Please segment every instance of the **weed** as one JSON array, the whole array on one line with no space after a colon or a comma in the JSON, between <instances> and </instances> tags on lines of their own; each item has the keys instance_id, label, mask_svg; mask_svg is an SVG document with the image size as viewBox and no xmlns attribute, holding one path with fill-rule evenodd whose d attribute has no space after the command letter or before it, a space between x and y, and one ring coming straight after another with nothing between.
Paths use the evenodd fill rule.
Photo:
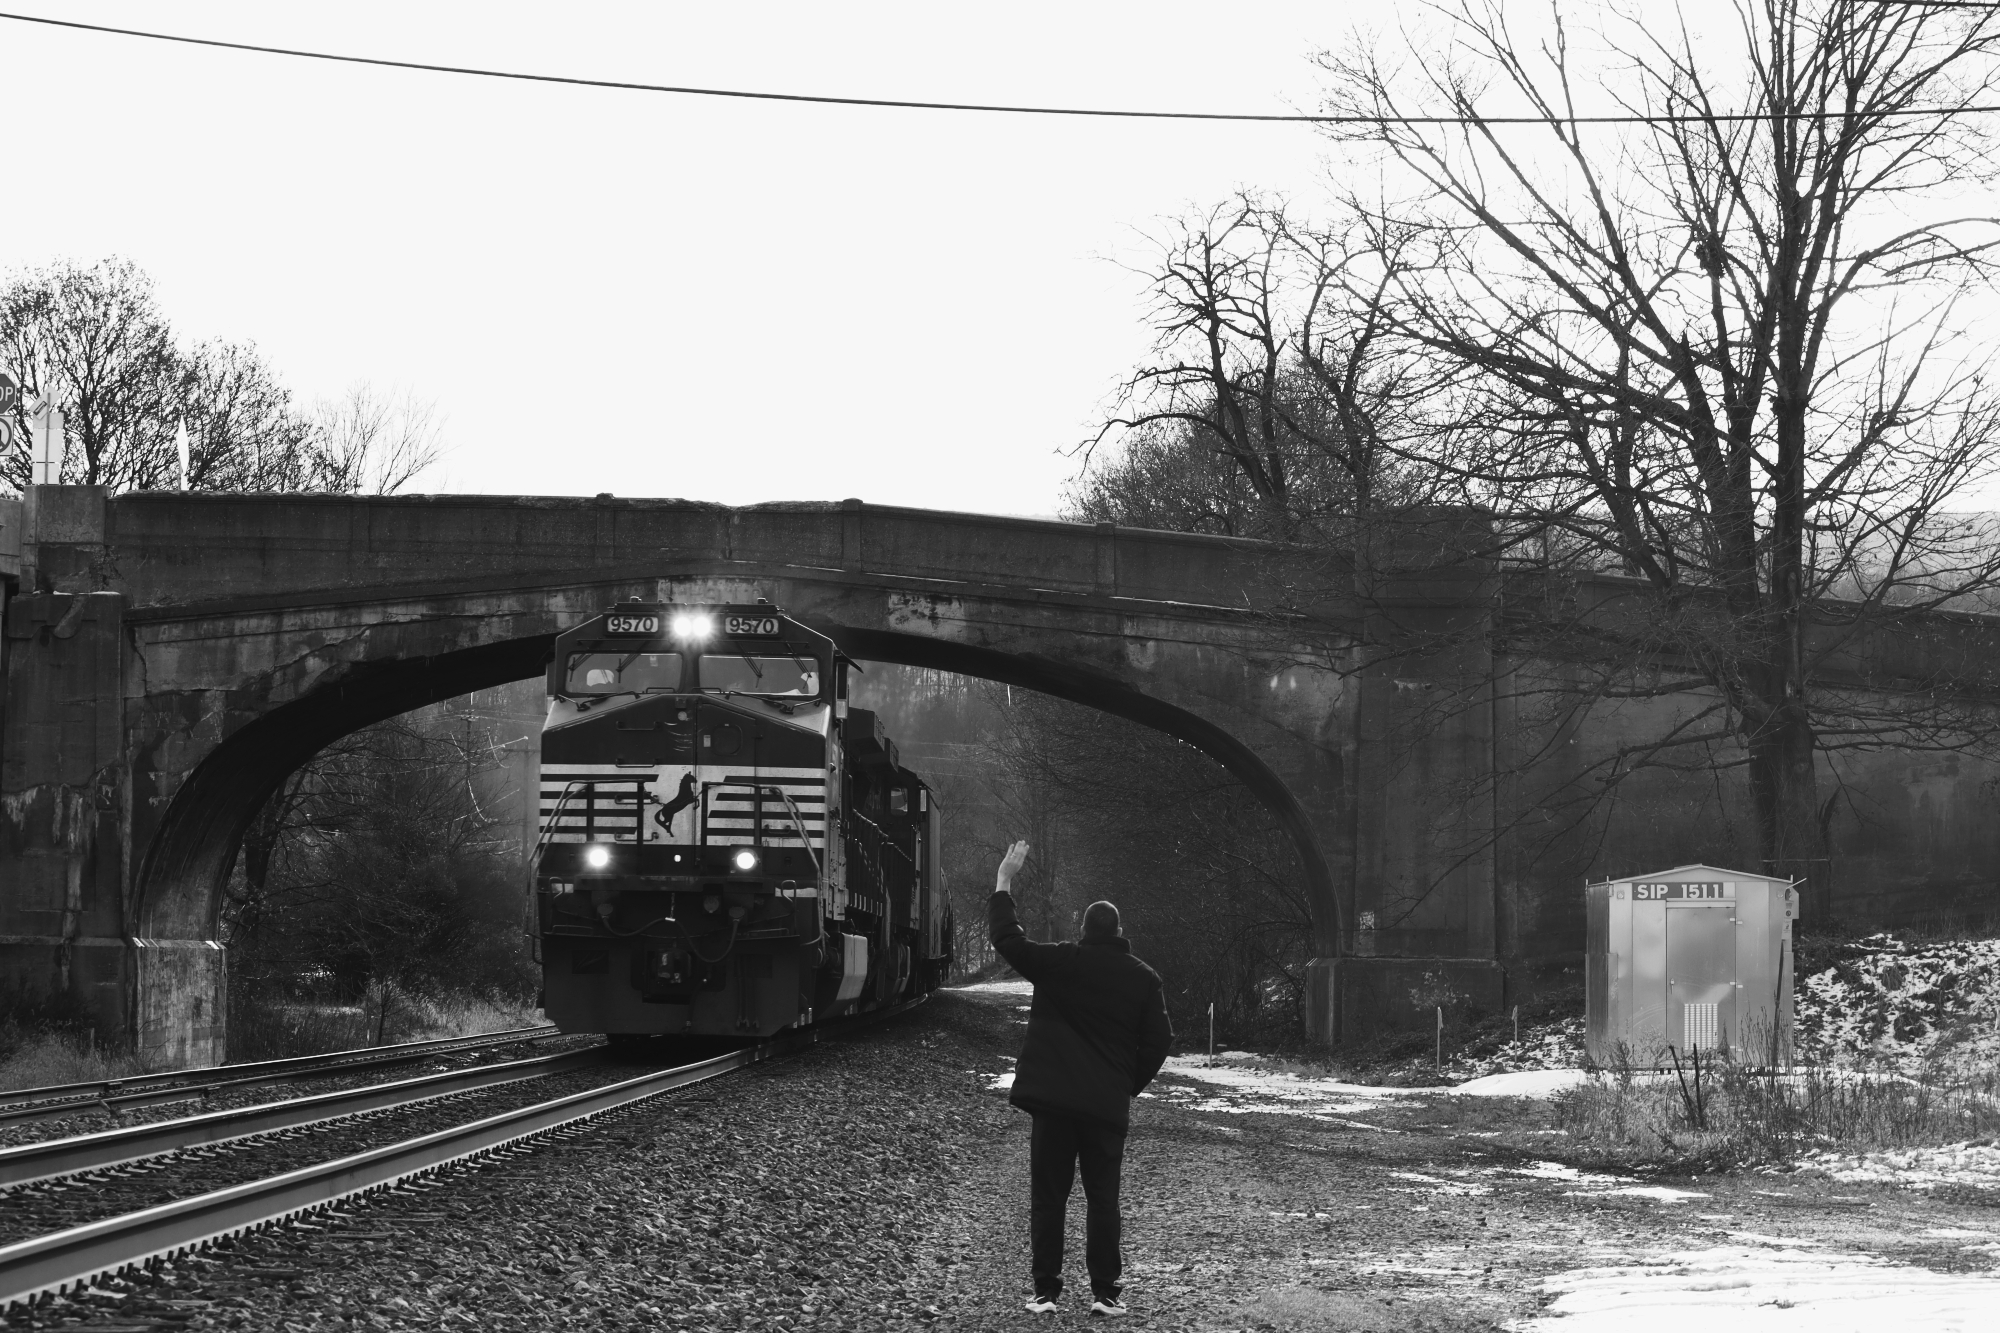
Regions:
<instances>
[{"instance_id":1,"label":"weed","mask_svg":"<svg viewBox=\"0 0 2000 1333\"><path fill-rule=\"evenodd\" d=\"M495 994L409 991L394 986L371 990L360 1003L333 1001L311 989L268 984L254 988L240 987L232 993L229 1039L231 1061L253 1061L360 1048L376 1044L377 1034L387 1043L488 1032L532 1025L542 1020L533 1006Z\"/></svg>"},{"instance_id":2,"label":"weed","mask_svg":"<svg viewBox=\"0 0 2000 1333\"><path fill-rule=\"evenodd\" d=\"M12 1090L123 1078L148 1071L147 1065L135 1056L92 1047L87 1038L66 1031L45 1031L15 1042L0 1064L0 1089Z\"/></svg>"},{"instance_id":3,"label":"weed","mask_svg":"<svg viewBox=\"0 0 2000 1333\"><path fill-rule=\"evenodd\" d=\"M1705 1053L1665 1073L1627 1068L1601 1071L1583 1084L1555 1096L1554 1126L1564 1131L1580 1156L1592 1163L1629 1168L1646 1166L1708 1169L1789 1159L1801 1153L1835 1146L1861 1152L1949 1144L2000 1132L2000 1075L1966 1080L1950 1064L1930 1063L1910 1072L1842 1068L1815 1063L1788 1070L1740 1064L1723 1053Z\"/></svg>"}]
</instances>

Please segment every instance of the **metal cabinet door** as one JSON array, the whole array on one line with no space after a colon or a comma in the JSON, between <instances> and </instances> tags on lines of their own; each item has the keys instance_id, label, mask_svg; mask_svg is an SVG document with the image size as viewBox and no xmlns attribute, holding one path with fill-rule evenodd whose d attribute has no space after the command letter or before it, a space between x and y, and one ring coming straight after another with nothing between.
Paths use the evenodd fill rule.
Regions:
<instances>
[{"instance_id":1,"label":"metal cabinet door","mask_svg":"<svg viewBox=\"0 0 2000 1333\"><path fill-rule=\"evenodd\" d=\"M1671 902L1666 913L1667 1002L1667 1041L1684 1053L1694 1048L1710 1051L1727 1046L1736 1032L1735 992L1736 970L1736 914L1734 902L1694 903Z\"/></svg>"},{"instance_id":2,"label":"metal cabinet door","mask_svg":"<svg viewBox=\"0 0 2000 1333\"><path fill-rule=\"evenodd\" d=\"M1668 1026L1665 903L1655 901L1631 903L1629 962L1623 984L1630 989L1624 997L1629 1005L1625 1035L1633 1060L1651 1067L1668 1063L1667 1044L1679 1044L1679 1031Z\"/></svg>"}]
</instances>

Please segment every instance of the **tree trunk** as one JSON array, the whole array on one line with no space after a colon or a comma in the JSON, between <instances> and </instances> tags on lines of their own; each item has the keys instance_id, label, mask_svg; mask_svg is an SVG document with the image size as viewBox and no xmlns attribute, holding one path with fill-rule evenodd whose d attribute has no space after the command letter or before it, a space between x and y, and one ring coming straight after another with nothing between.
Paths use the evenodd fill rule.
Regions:
<instances>
[{"instance_id":1,"label":"tree trunk","mask_svg":"<svg viewBox=\"0 0 2000 1333\"><path fill-rule=\"evenodd\" d=\"M1773 706L1748 739L1750 783L1756 807L1763 873L1800 879L1802 921L1823 925L1831 916L1831 864L1818 801L1815 764L1816 737L1803 702L1790 698Z\"/></svg>"}]
</instances>

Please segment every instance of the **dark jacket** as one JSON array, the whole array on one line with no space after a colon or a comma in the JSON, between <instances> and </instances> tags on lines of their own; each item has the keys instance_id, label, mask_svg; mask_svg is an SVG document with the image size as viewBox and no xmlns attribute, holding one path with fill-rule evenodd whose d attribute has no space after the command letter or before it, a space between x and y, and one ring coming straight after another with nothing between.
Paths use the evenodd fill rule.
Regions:
<instances>
[{"instance_id":1,"label":"dark jacket","mask_svg":"<svg viewBox=\"0 0 2000 1333\"><path fill-rule=\"evenodd\" d=\"M1121 937L1095 938L1072 943L1031 943L1018 922L1012 893L994 893L988 908L993 947L1035 989L1026 1039L1016 1067L1010 1102L1028 1111L1078 1116L1125 1130L1129 1123L1129 1101L1151 1082L1163 1063L1173 1036L1157 972L1131 954L1129 942Z\"/></svg>"}]
</instances>

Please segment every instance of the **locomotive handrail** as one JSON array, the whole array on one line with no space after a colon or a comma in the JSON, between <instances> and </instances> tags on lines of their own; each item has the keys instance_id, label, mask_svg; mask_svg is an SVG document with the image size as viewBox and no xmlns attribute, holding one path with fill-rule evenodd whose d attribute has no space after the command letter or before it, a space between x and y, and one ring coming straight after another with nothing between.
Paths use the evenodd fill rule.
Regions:
<instances>
[{"instance_id":1,"label":"locomotive handrail","mask_svg":"<svg viewBox=\"0 0 2000 1333\"><path fill-rule=\"evenodd\" d=\"M816 878L824 880L824 873L819 859L803 823L802 815L791 796L781 788L773 786L765 788L768 792L778 795L784 802L792 816L802 842L813 864Z\"/></svg>"},{"instance_id":2,"label":"locomotive handrail","mask_svg":"<svg viewBox=\"0 0 2000 1333\"><path fill-rule=\"evenodd\" d=\"M719 779L703 784L702 821L699 835L703 845L707 844L709 811L707 798L710 792L724 788L745 788L756 792L760 798L767 794L774 794L782 799L792 815L799 837L814 865L816 876L824 873L799 809L789 794L779 787L741 780ZM753 808L752 819L757 842L761 844L763 831L761 799Z\"/></svg>"},{"instance_id":3,"label":"locomotive handrail","mask_svg":"<svg viewBox=\"0 0 2000 1333\"><path fill-rule=\"evenodd\" d=\"M598 785L630 783L641 787L651 780L632 777L586 777L573 779L568 781L537 842L534 852L534 861L538 863L543 852L549 844L567 805L578 788L586 788ZM591 833L587 815L586 834ZM637 796L643 806L643 792Z\"/></svg>"},{"instance_id":4,"label":"locomotive handrail","mask_svg":"<svg viewBox=\"0 0 2000 1333\"><path fill-rule=\"evenodd\" d=\"M896 842L890 834L872 820L856 811L849 810L850 824L846 834L851 845L850 854L873 876L875 889L882 898L881 916L886 926L891 914L892 891L889 881L891 869L884 855L884 848L902 857L907 866L913 893L918 872L915 856Z\"/></svg>"}]
</instances>

